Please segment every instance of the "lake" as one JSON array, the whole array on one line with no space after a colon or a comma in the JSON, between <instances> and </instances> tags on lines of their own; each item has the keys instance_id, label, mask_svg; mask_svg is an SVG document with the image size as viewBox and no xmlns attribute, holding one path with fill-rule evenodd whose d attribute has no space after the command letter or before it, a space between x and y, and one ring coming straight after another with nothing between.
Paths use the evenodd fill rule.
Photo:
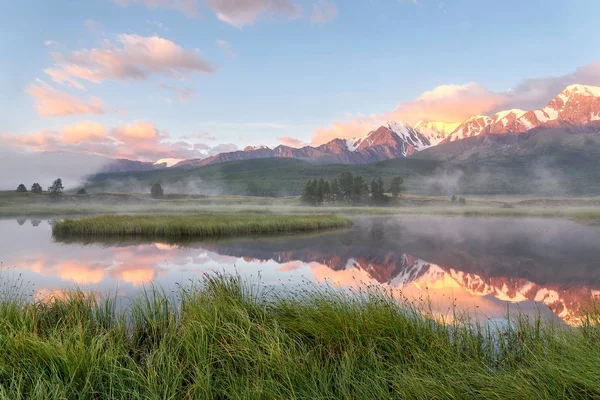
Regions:
<instances>
[{"instance_id":1,"label":"lake","mask_svg":"<svg viewBox=\"0 0 600 400\"><path fill-rule=\"evenodd\" d=\"M133 297L152 282L169 291L200 279L203 273L215 271L240 274L256 280L259 275L262 284L280 286L283 291L308 281L312 284L351 288L373 285L396 289L395 295L417 304L426 314L451 320L458 310L480 319L500 320L509 312L540 315L549 320L577 324L590 301L600 294L600 226L588 226L561 219L511 218L479 218L425 216L357 217L352 229L311 235L247 238L179 243L154 242L134 243L59 243L51 235L51 221L38 219L0 220L0 280L21 280L25 291L37 299L75 287L89 291Z\"/></svg>"}]
</instances>

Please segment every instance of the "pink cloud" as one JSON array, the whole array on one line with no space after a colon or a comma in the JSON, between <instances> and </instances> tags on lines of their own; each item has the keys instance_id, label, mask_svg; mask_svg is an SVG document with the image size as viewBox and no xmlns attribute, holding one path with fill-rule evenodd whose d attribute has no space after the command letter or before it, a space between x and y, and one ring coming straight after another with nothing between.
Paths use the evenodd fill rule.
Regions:
<instances>
[{"instance_id":1,"label":"pink cloud","mask_svg":"<svg viewBox=\"0 0 600 400\"><path fill-rule=\"evenodd\" d=\"M199 12L198 1L196 0L114 0L115 3L123 7L131 5L140 4L152 9L161 8L166 8L176 10L183 13L185 15L190 18L201 18L201 13Z\"/></svg>"},{"instance_id":2,"label":"pink cloud","mask_svg":"<svg viewBox=\"0 0 600 400\"><path fill-rule=\"evenodd\" d=\"M298 139L292 137L286 136L276 138L280 141L285 145L293 147L301 147L304 145L302 141Z\"/></svg>"},{"instance_id":3,"label":"pink cloud","mask_svg":"<svg viewBox=\"0 0 600 400\"><path fill-rule=\"evenodd\" d=\"M316 129L312 138L312 144L319 145L330 141L336 138L351 138L364 136L368 132L374 128L377 124L385 122L384 120L376 116L369 117L351 117L347 120L343 121L335 121L331 123L331 126L315 128Z\"/></svg>"},{"instance_id":4,"label":"pink cloud","mask_svg":"<svg viewBox=\"0 0 600 400\"><path fill-rule=\"evenodd\" d=\"M201 57L198 50L187 50L169 40L157 36L145 37L129 34L124 34L117 37L118 46L106 40L102 48L77 50L68 55L64 55L57 53L52 54L55 61L55 67L44 70L53 80L59 83L69 83L80 89L84 88L79 79L97 83L107 80L140 80L145 79L154 74L167 76L182 79L193 73L204 73L211 74L215 71L210 63Z\"/></svg>"},{"instance_id":5,"label":"pink cloud","mask_svg":"<svg viewBox=\"0 0 600 400\"><path fill-rule=\"evenodd\" d=\"M311 17L311 22L317 24L323 24L328 22L334 19L339 15L339 11L335 5L326 0L319 0L313 4L313 9Z\"/></svg>"},{"instance_id":6,"label":"pink cloud","mask_svg":"<svg viewBox=\"0 0 600 400\"><path fill-rule=\"evenodd\" d=\"M252 25L265 15L276 14L283 14L289 18L293 18L299 15L299 9L295 3L291 0L207 0L208 7L214 11L219 19L234 26L239 27L246 25Z\"/></svg>"},{"instance_id":7,"label":"pink cloud","mask_svg":"<svg viewBox=\"0 0 600 400\"><path fill-rule=\"evenodd\" d=\"M36 83L32 84L27 88L27 92L34 98L35 104L35 108L40 116L52 117L70 115L93 114L102 114L105 112L102 100L96 97L90 97L87 102L80 98L59 90L53 88L41 80L37 80Z\"/></svg>"},{"instance_id":8,"label":"pink cloud","mask_svg":"<svg viewBox=\"0 0 600 400\"><path fill-rule=\"evenodd\" d=\"M214 146L192 140L173 140L167 131L160 130L152 123L140 121L135 122L108 129L101 124L92 122L84 122L64 127L60 130L46 130L29 135L14 136L6 134L0 134L0 142L4 146L8 146L20 148L27 150L48 151L63 151L75 153L89 153L114 158L122 158L145 161L153 161L164 158L188 159L193 158L205 158L221 152L233 151L237 150L237 146L233 144L221 144Z\"/></svg>"},{"instance_id":9,"label":"pink cloud","mask_svg":"<svg viewBox=\"0 0 600 400\"><path fill-rule=\"evenodd\" d=\"M106 132L104 127L101 123L87 122L83 122L73 125L64 127L62 131L62 140L64 143L73 144L81 142L101 142L105 141Z\"/></svg>"},{"instance_id":10,"label":"pink cloud","mask_svg":"<svg viewBox=\"0 0 600 400\"><path fill-rule=\"evenodd\" d=\"M261 18L267 15L276 14L283 14L289 18L293 18L299 15L300 11L298 7L293 0L206 0L206 4L212 11L216 13L218 19L222 21L237 27L254 24ZM199 0L112 0L117 4L123 7L134 5L143 5L151 9L164 8L178 11L190 18L200 18L199 4Z\"/></svg>"}]
</instances>

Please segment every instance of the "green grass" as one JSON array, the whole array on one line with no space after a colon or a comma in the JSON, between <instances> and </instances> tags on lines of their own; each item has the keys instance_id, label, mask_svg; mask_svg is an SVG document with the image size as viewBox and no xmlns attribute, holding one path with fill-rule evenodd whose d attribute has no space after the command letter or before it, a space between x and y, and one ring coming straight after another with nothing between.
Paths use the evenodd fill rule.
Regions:
<instances>
[{"instance_id":1,"label":"green grass","mask_svg":"<svg viewBox=\"0 0 600 400\"><path fill-rule=\"evenodd\" d=\"M301 287L281 297L280 292L238 278L210 275L194 287L180 290L176 299L167 297L161 290L151 289L131 301L124 311L117 312L117 301L76 291L32 304L14 297L0 301L0 397L15 399L93 398L162 399L414 399L600 399L600 325L594 312L581 328L559 327L515 317L510 327L493 330L461 323L442 324L423 318L411 305L398 303L389 293L372 289L351 295L329 289Z\"/></svg>"},{"instance_id":2,"label":"green grass","mask_svg":"<svg viewBox=\"0 0 600 400\"><path fill-rule=\"evenodd\" d=\"M187 215L109 215L67 220L56 222L53 227L53 235L57 237L139 237L162 238L185 237L216 237L253 234L280 234L348 227L353 223L348 219L340 216L330 215L301 215L267 214L191 214Z\"/></svg>"}]
</instances>

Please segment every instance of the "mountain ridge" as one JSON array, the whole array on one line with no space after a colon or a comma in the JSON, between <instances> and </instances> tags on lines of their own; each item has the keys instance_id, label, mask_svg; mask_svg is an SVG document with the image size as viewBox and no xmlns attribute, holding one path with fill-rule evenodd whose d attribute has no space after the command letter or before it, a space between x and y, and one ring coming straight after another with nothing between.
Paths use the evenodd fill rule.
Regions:
<instances>
[{"instance_id":1,"label":"mountain ridge","mask_svg":"<svg viewBox=\"0 0 600 400\"><path fill-rule=\"evenodd\" d=\"M543 108L534 110L511 109L500 111L491 116L475 115L460 123L452 123L420 120L413 126L404 122L390 121L360 137L348 139L337 138L318 146L306 146L299 148L281 145L272 149L266 146L248 146L240 151L221 153L208 158L184 160L169 167L186 167L201 166L224 162L273 157L296 158L308 161L315 164L365 164L392 158L409 157L419 152L444 143L453 142L482 135L497 135L523 133L531 130L564 128L571 131L576 130L587 133L600 127L600 87L575 84L568 86L556 96Z\"/></svg>"}]
</instances>

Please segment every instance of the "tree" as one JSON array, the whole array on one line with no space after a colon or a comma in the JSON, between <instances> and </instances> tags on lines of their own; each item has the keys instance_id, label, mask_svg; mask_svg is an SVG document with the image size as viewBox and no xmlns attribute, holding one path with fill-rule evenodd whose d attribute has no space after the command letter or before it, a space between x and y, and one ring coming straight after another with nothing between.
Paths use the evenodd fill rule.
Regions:
<instances>
[{"instance_id":1,"label":"tree","mask_svg":"<svg viewBox=\"0 0 600 400\"><path fill-rule=\"evenodd\" d=\"M353 183L353 189L351 198L352 204L357 204L362 202L365 195L369 192L368 184L364 180L362 176L355 176Z\"/></svg>"},{"instance_id":2,"label":"tree","mask_svg":"<svg viewBox=\"0 0 600 400\"><path fill-rule=\"evenodd\" d=\"M302 196L301 197L301 201L305 204L316 205L317 191L317 181L315 180L309 180L306 184L303 190Z\"/></svg>"},{"instance_id":3,"label":"tree","mask_svg":"<svg viewBox=\"0 0 600 400\"><path fill-rule=\"evenodd\" d=\"M373 203L377 204L381 204L385 203L386 199L384 184L383 180L380 178L376 179L373 179L371 183L371 199Z\"/></svg>"},{"instance_id":4,"label":"tree","mask_svg":"<svg viewBox=\"0 0 600 400\"><path fill-rule=\"evenodd\" d=\"M339 182L339 189L341 197L341 201L348 202L346 203L351 203L352 201L354 189L354 177L351 172L344 172L340 175Z\"/></svg>"},{"instance_id":5,"label":"tree","mask_svg":"<svg viewBox=\"0 0 600 400\"><path fill-rule=\"evenodd\" d=\"M87 195L87 192L85 188L82 188L78 190L76 194L79 195Z\"/></svg>"},{"instance_id":6,"label":"tree","mask_svg":"<svg viewBox=\"0 0 600 400\"><path fill-rule=\"evenodd\" d=\"M466 199L464 197L460 197L458 201L459 205L464 206L466 205Z\"/></svg>"},{"instance_id":7,"label":"tree","mask_svg":"<svg viewBox=\"0 0 600 400\"><path fill-rule=\"evenodd\" d=\"M397 198L405 189L403 185L403 180L401 177L397 176L398 177L393 178L391 182L390 181L389 191L392 195L393 198Z\"/></svg>"},{"instance_id":8,"label":"tree","mask_svg":"<svg viewBox=\"0 0 600 400\"><path fill-rule=\"evenodd\" d=\"M324 201L329 202L327 203L332 203L333 201L331 189L331 185L330 185L329 181L324 181L323 187L324 197Z\"/></svg>"},{"instance_id":9,"label":"tree","mask_svg":"<svg viewBox=\"0 0 600 400\"><path fill-rule=\"evenodd\" d=\"M34 183L31 188L31 192L33 193L40 194L42 193L42 188L40 184L38 183Z\"/></svg>"},{"instance_id":10,"label":"tree","mask_svg":"<svg viewBox=\"0 0 600 400\"><path fill-rule=\"evenodd\" d=\"M340 201L341 199L341 193L339 184L337 179L334 179L331 184L330 186L331 198L332 202Z\"/></svg>"},{"instance_id":11,"label":"tree","mask_svg":"<svg viewBox=\"0 0 600 400\"><path fill-rule=\"evenodd\" d=\"M164 197L164 191L160 183L157 183L153 184L150 191L151 193L152 198L156 199L160 199Z\"/></svg>"},{"instance_id":12,"label":"tree","mask_svg":"<svg viewBox=\"0 0 600 400\"><path fill-rule=\"evenodd\" d=\"M27 192L27 190L24 184L21 184L17 187L16 192L23 193Z\"/></svg>"},{"instance_id":13,"label":"tree","mask_svg":"<svg viewBox=\"0 0 600 400\"><path fill-rule=\"evenodd\" d=\"M64 188L62 184L62 180L58 177L48 189L49 192L52 197L57 197L62 195Z\"/></svg>"},{"instance_id":14,"label":"tree","mask_svg":"<svg viewBox=\"0 0 600 400\"><path fill-rule=\"evenodd\" d=\"M456 195L453 195L451 199L452 204L453 203L456 203L457 202L457 198Z\"/></svg>"}]
</instances>

